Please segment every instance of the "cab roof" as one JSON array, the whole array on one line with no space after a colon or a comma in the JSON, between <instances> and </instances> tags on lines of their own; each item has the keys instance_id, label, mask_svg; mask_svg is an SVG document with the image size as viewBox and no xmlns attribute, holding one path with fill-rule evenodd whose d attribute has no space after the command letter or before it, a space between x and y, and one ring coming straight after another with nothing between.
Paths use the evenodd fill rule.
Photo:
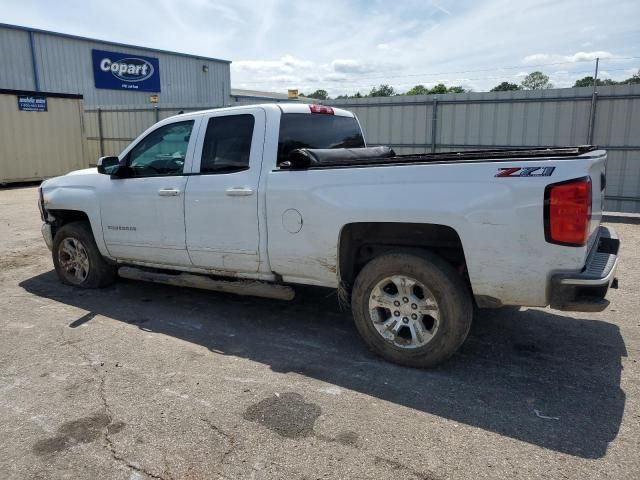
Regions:
<instances>
[{"instance_id":1,"label":"cab roof","mask_svg":"<svg viewBox=\"0 0 640 480\"><path fill-rule=\"evenodd\" d=\"M245 105L219 108L190 112L186 112L169 118L174 118L178 116L191 117L206 115L217 112L227 112L240 111L252 108L261 108L268 110L278 109L283 113L312 114L311 108L314 104L287 102L281 103L272 103ZM345 117L354 117L355 115L350 111L334 107L330 107L333 115ZM312 113L319 115L326 115L331 113ZM316 107L325 107L319 105Z\"/></svg>"}]
</instances>

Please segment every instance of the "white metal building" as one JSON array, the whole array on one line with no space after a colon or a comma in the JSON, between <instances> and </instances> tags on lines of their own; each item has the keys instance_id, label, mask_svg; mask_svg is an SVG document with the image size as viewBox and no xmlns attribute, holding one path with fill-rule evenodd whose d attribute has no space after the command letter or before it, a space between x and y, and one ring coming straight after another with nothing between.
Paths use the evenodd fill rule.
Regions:
<instances>
[{"instance_id":1,"label":"white metal building","mask_svg":"<svg viewBox=\"0 0 640 480\"><path fill-rule=\"evenodd\" d=\"M270 92L231 88L231 96L229 104L231 106L252 104L265 103L301 102L312 103L318 102L317 100L312 98L302 97L290 98L287 93Z\"/></svg>"},{"instance_id":2,"label":"white metal building","mask_svg":"<svg viewBox=\"0 0 640 480\"><path fill-rule=\"evenodd\" d=\"M83 96L85 107L100 106L135 106L150 105L155 99L158 105L192 105L225 106L230 96L230 61L117 43L5 24L0 24L0 89L52 92L66 94L79 94Z\"/></svg>"}]
</instances>

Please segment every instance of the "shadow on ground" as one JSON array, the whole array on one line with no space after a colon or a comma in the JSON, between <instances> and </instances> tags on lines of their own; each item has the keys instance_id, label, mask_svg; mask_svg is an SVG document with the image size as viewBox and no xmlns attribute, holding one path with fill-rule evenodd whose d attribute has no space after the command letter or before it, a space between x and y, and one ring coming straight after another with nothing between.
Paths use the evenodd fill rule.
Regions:
<instances>
[{"instance_id":1,"label":"shadow on ground","mask_svg":"<svg viewBox=\"0 0 640 480\"><path fill-rule=\"evenodd\" d=\"M286 302L237 296L158 285L124 281L106 290L81 290L61 285L52 271L21 282L21 286L30 293L83 309L90 313L68 323L72 329L99 315L136 325L143 330L161 333L199 344L218 354L239 356L268 365L276 372L294 372L406 407L456 421L560 452L584 458L604 457L608 445L618 434L626 398L620 387L621 357L626 356L625 346L617 326L603 321L577 319L543 310L514 310L481 311L465 344L449 362L434 370L421 370L399 367L377 359L360 342L349 312L341 312L334 294L324 289L300 288L294 301Z\"/></svg>"}]
</instances>

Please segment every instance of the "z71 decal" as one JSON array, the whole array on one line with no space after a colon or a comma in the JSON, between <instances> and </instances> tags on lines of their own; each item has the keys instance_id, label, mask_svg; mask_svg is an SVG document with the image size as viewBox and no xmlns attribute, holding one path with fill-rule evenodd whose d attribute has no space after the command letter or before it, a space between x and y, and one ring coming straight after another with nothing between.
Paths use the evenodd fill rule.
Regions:
<instances>
[{"instance_id":1,"label":"z71 decal","mask_svg":"<svg viewBox=\"0 0 640 480\"><path fill-rule=\"evenodd\" d=\"M556 167L550 166L552 167L516 167L500 168L498 173L494 177L536 177L551 176Z\"/></svg>"}]
</instances>

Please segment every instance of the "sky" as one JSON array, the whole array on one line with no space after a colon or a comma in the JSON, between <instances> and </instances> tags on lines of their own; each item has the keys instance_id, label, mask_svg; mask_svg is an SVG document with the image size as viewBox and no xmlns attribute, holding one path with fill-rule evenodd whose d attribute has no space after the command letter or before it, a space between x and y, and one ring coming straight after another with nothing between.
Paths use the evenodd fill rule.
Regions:
<instances>
[{"instance_id":1,"label":"sky","mask_svg":"<svg viewBox=\"0 0 640 480\"><path fill-rule=\"evenodd\" d=\"M46 0L0 0L0 22L50 30L94 38L231 60L231 88L283 92L292 87L306 93L319 89L327 90L331 96L367 92L376 85L389 84L402 93L418 83L428 87L438 83L463 86L474 91L486 91L504 80L518 84L529 71L540 70L547 74L556 87L570 87L579 78L593 74L596 56L601 59L599 78L625 79L640 69L640 0L360 0L285 1L281 0L112 0L106 1Z\"/></svg>"}]
</instances>

